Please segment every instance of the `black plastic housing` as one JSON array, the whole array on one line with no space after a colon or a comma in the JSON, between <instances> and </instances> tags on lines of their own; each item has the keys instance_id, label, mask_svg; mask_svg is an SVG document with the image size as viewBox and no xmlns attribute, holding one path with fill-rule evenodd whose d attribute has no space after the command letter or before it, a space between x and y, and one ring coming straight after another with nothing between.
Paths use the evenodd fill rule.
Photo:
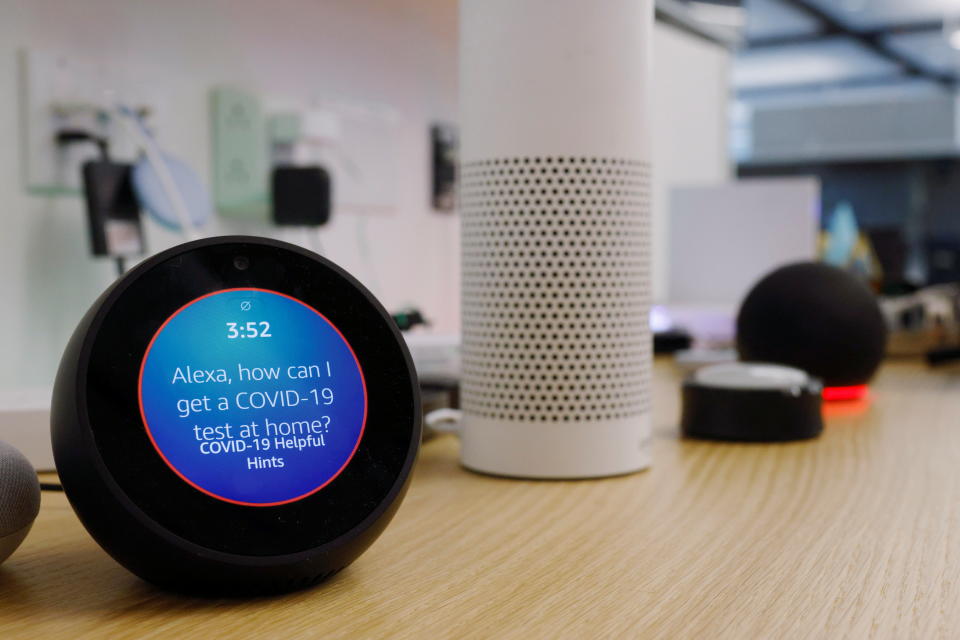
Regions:
<instances>
[{"instance_id":1,"label":"black plastic housing","mask_svg":"<svg viewBox=\"0 0 960 640\"><path fill-rule=\"evenodd\" d=\"M323 168L318 166L278 166L273 169L271 185L273 222L279 226L323 226L329 221L331 210L331 182L329 173Z\"/></svg>"},{"instance_id":2,"label":"black plastic housing","mask_svg":"<svg viewBox=\"0 0 960 640\"><path fill-rule=\"evenodd\" d=\"M98 256L118 256L143 255L144 245L140 215L140 207L133 189L131 177L132 165L102 160L84 163L82 173L92 254ZM108 231L112 227L120 226L127 233L121 234L128 246L118 246Z\"/></svg>"},{"instance_id":3,"label":"black plastic housing","mask_svg":"<svg viewBox=\"0 0 960 640\"><path fill-rule=\"evenodd\" d=\"M405 494L421 438L421 412L418 387L410 355L392 319L372 295L350 275L324 258L293 245L270 239L234 236L199 240L169 249L135 267L107 290L83 317L64 353L54 386L51 426L56 464L65 493L87 530L112 557L141 578L172 591L210 595L257 594L287 591L313 585L342 569L369 547L390 521ZM232 286L258 286L289 294L317 308L340 328L366 370L369 408L366 428L351 463L327 487L291 505L248 507L221 502L190 487L163 463L147 439L140 414L134 411L137 380L129 380L131 368L141 355L146 336L157 329L172 311L193 297Z\"/></svg>"},{"instance_id":4,"label":"black plastic housing","mask_svg":"<svg viewBox=\"0 0 960 640\"><path fill-rule=\"evenodd\" d=\"M887 327L875 295L861 282L845 271L824 263L802 262L778 268L755 284L741 305L737 319L737 350L742 361L779 363L801 369L822 380L826 387L866 384L873 376L884 358L887 336Z\"/></svg>"},{"instance_id":5,"label":"black plastic housing","mask_svg":"<svg viewBox=\"0 0 960 640\"><path fill-rule=\"evenodd\" d=\"M681 429L685 437L714 440L749 442L782 442L815 438L823 432L821 384L814 380L804 385L797 385L780 389L744 389L720 387L699 383L692 378L685 381L682 387L682 406Z\"/></svg>"}]
</instances>

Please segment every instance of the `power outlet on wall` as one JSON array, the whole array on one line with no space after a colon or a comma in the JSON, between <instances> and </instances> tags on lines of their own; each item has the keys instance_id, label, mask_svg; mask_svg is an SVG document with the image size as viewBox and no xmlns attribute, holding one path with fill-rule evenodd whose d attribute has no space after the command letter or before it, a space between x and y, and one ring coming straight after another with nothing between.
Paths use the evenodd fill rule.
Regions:
<instances>
[{"instance_id":1,"label":"power outlet on wall","mask_svg":"<svg viewBox=\"0 0 960 640\"><path fill-rule=\"evenodd\" d=\"M82 164L99 156L98 148L91 143L56 144L57 132L68 129L87 131L105 139L114 157L129 159L135 156L135 147L112 120L111 114L119 101L136 108L155 113L156 106L145 83L137 80L135 70L62 52L23 50L19 52L19 86L23 182L28 193L39 195L79 195L82 187Z\"/></svg>"},{"instance_id":2,"label":"power outlet on wall","mask_svg":"<svg viewBox=\"0 0 960 640\"><path fill-rule=\"evenodd\" d=\"M269 194L267 160L266 124L259 101L256 96L232 87L218 87L213 90L211 96L211 115L213 178L213 189L216 207L221 214L237 218L266 220L269 212L268 200Z\"/></svg>"},{"instance_id":3,"label":"power outlet on wall","mask_svg":"<svg viewBox=\"0 0 960 640\"><path fill-rule=\"evenodd\" d=\"M399 150L399 136L403 119L397 109L385 104L337 99L320 99L302 100L273 96L267 98L267 108L271 115L268 128L272 162L321 166L330 173L334 214L394 214L398 208L398 189L397 176L402 165Z\"/></svg>"}]
</instances>

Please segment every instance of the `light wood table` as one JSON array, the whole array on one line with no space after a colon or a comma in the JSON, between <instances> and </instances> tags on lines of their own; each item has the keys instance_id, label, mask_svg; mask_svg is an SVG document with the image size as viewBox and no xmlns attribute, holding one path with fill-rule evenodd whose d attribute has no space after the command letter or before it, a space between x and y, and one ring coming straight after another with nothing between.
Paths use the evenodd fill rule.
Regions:
<instances>
[{"instance_id":1,"label":"light wood table","mask_svg":"<svg viewBox=\"0 0 960 640\"><path fill-rule=\"evenodd\" d=\"M256 600L208 600L167 595L138 580L112 561L86 534L61 494L47 494L32 536L0 571L0 638L208 638L222 636L278 638L592 637L747 638L960 638L960 373L930 372L918 364L887 364L875 385L872 403L831 407L825 434L817 441L778 445L720 444L679 440L677 377L668 363L659 362L656 370L654 467L637 475L596 481L521 482L474 475L458 467L456 439L447 435L425 445L409 495L391 526L363 557L327 584L308 591Z\"/></svg>"}]
</instances>

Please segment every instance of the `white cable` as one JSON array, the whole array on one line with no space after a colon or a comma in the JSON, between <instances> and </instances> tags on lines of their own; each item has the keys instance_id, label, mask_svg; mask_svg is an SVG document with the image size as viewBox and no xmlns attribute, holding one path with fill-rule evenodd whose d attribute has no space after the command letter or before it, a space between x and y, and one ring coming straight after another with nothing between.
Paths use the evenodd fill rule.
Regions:
<instances>
[{"instance_id":1,"label":"white cable","mask_svg":"<svg viewBox=\"0 0 960 640\"><path fill-rule=\"evenodd\" d=\"M316 227L304 226L303 231L304 239L303 246L308 249L320 255L324 255L323 245L319 237L319 232Z\"/></svg>"},{"instance_id":2,"label":"white cable","mask_svg":"<svg viewBox=\"0 0 960 640\"><path fill-rule=\"evenodd\" d=\"M424 418L424 422L427 427L438 432L446 432L459 433L462 416L462 411L456 409L442 408L427 413Z\"/></svg>"},{"instance_id":3,"label":"white cable","mask_svg":"<svg viewBox=\"0 0 960 640\"><path fill-rule=\"evenodd\" d=\"M183 232L187 240L193 240L200 237L190 220L189 211L181 193L175 182L163 157L161 152L153 139L142 130L143 124L129 108L123 105L118 105L116 109L120 116L119 120L126 131L138 144L157 174L161 187L169 200Z\"/></svg>"}]
</instances>

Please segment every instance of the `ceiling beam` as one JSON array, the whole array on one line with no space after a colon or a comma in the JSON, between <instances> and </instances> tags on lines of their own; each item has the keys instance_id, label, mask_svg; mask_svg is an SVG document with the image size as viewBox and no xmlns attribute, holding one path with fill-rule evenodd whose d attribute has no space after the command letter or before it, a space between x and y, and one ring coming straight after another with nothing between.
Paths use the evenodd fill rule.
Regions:
<instances>
[{"instance_id":1,"label":"ceiling beam","mask_svg":"<svg viewBox=\"0 0 960 640\"><path fill-rule=\"evenodd\" d=\"M894 32L903 32L892 27L878 30L860 32L847 26L830 14L809 3L805 0L784 0L785 3L816 19L822 26L823 34L828 35L843 35L855 40L877 55L898 64L908 76L928 78L944 86L952 89L956 87L958 79L955 74L945 74L924 68L887 45L884 38L886 34Z\"/></svg>"},{"instance_id":2,"label":"ceiling beam","mask_svg":"<svg viewBox=\"0 0 960 640\"><path fill-rule=\"evenodd\" d=\"M794 44L802 44L821 41L835 35L848 35L851 30L847 29L832 29L825 27L816 32L782 36L752 38L747 41L747 49L757 49ZM918 22L893 24L877 29L854 31L859 35L876 38L888 35L941 32L944 24L940 21L924 21Z\"/></svg>"},{"instance_id":3,"label":"ceiling beam","mask_svg":"<svg viewBox=\"0 0 960 640\"><path fill-rule=\"evenodd\" d=\"M742 99L753 99L769 97L781 97L787 94L797 93L810 94L814 92L824 92L839 89L872 88L894 87L903 83L905 77L901 74L876 74L829 82L807 82L795 84L782 84L767 86L746 87L736 90L736 97Z\"/></svg>"},{"instance_id":4,"label":"ceiling beam","mask_svg":"<svg viewBox=\"0 0 960 640\"><path fill-rule=\"evenodd\" d=\"M674 27L695 36L725 47L730 48L742 44L741 40L728 32L697 20L693 17L686 5L678 0L657 0L655 4L655 16L657 21Z\"/></svg>"}]
</instances>

